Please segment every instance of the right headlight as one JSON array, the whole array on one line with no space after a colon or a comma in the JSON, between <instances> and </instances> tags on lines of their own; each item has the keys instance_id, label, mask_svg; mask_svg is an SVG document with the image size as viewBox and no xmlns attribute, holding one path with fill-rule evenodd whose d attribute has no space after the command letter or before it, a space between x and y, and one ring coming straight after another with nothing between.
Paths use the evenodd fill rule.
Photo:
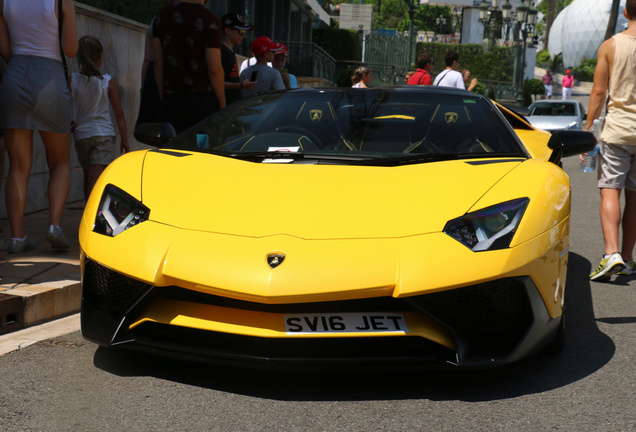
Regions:
<instances>
[{"instance_id":1,"label":"right headlight","mask_svg":"<svg viewBox=\"0 0 636 432\"><path fill-rule=\"evenodd\" d=\"M492 206L463 216L450 221L446 225L443 231L447 234L473 251L482 251L503 249L508 247L512 239L527 206L530 198L521 198Z\"/></svg>"},{"instance_id":2,"label":"right headlight","mask_svg":"<svg viewBox=\"0 0 636 432\"><path fill-rule=\"evenodd\" d=\"M96 217L93 230L97 233L113 237L128 229L145 221L148 220L150 211L145 205L121 189L109 183L104 189Z\"/></svg>"}]
</instances>

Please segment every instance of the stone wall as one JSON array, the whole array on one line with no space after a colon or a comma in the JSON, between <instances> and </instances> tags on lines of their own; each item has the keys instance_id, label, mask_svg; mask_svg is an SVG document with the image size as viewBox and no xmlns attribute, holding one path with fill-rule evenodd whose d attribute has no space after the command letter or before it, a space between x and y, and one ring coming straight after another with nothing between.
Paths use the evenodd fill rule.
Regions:
<instances>
[{"instance_id":1,"label":"stone wall","mask_svg":"<svg viewBox=\"0 0 636 432\"><path fill-rule=\"evenodd\" d=\"M75 2L77 28L78 36L91 35L99 38L105 47L106 61L101 70L110 74L117 83L128 129L128 140L132 151L148 147L135 141L132 134L138 110L141 84L141 67L143 62L145 38L148 26L80 3ZM48 208L48 202L46 193L48 181L48 170L43 144L37 132L34 132L34 159L29 184L26 214ZM83 192L82 188L83 176L73 145L71 152L71 168L72 178L71 187L67 202L83 201ZM8 157L7 157L3 181L0 190L0 218L6 218L5 196L6 174L8 170ZM71 58L69 62L70 72L78 71L76 59ZM117 148L119 148L119 133L117 139Z\"/></svg>"}]
</instances>

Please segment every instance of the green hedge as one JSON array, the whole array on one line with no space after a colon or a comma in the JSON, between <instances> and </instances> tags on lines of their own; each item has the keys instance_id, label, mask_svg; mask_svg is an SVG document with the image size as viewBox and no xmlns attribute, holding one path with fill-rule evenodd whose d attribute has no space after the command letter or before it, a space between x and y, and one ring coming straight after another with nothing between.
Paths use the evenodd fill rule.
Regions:
<instances>
[{"instance_id":1,"label":"green hedge","mask_svg":"<svg viewBox=\"0 0 636 432\"><path fill-rule=\"evenodd\" d=\"M581 61L579 66L572 68L572 72L576 79L580 81L589 82L593 82L594 74L597 63L597 59L591 58L589 59L584 57Z\"/></svg>"},{"instance_id":2,"label":"green hedge","mask_svg":"<svg viewBox=\"0 0 636 432\"><path fill-rule=\"evenodd\" d=\"M514 66L514 60L516 52L514 48L504 47L496 47L490 52L486 52L481 45L473 44L454 44L427 42L421 42L417 44L417 55L423 52L430 53L433 57L434 62L433 75L437 74L442 71L445 67L444 57L448 51L455 51L459 54L460 62L460 69L467 69L471 71L471 75L479 79L484 80L506 82L512 81Z\"/></svg>"},{"instance_id":3,"label":"green hedge","mask_svg":"<svg viewBox=\"0 0 636 432\"><path fill-rule=\"evenodd\" d=\"M344 61L349 60L358 60L358 32L354 30L325 28L313 29L313 42L322 48L335 59Z\"/></svg>"},{"instance_id":4,"label":"green hedge","mask_svg":"<svg viewBox=\"0 0 636 432\"><path fill-rule=\"evenodd\" d=\"M541 79L534 79L525 80L523 85L524 103L525 107L529 106L533 101L533 96L545 94L545 87Z\"/></svg>"}]
</instances>

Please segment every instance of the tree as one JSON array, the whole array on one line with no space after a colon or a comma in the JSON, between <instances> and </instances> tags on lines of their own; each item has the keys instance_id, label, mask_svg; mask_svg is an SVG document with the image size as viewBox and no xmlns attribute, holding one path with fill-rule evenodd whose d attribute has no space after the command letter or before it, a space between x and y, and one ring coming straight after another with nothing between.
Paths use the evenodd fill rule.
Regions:
<instances>
[{"instance_id":1,"label":"tree","mask_svg":"<svg viewBox=\"0 0 636 432\"><path fill-rule=\"evenodd\" d=\"M562 9L572 3L573 0L545 0L540 3L538 7L539 11L544 14L543 20L546 21L544 37L544 47L547 48L549 40L549 33L556 17Z\"/></svg>"},{"instance_id":2,"label":"tree","mask_svg":"<svg viewBox=\"0 0 636 432\"><path fill-rule=\"evenodd\" d=\"M547 20L544 38L544 47L548 48L549 34L550 30L556 16L556 0L547 0Z\"/></svg>"},{"instance_id":3,"label":"tree","mask_svg":"<svg viewBox=\"0 0 636 432\"><path fill-rule=\"evenodd\" d=\"M605 35L604 40L611 38L615 33L618 17L620 5L620 0L613 0L607 29Z\"/></svg>"}]
</instances>

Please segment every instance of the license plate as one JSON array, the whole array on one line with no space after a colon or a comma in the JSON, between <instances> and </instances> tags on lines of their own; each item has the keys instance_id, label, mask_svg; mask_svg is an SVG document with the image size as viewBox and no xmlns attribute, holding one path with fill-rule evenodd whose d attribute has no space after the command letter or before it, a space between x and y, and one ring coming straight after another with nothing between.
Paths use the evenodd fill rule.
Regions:
<instances>
[{"instance_id":1,"label":"license plate","mask_svg":"<svg viewBox=\"0 0 636 432\"><path fill-rule=\"evenodd\" d=\"M335 313L333 314L288 314L284 315L285 330L287 335L304 334L339 333L408 333L409 331L403 315L399 313Z\"/></svg>"}]
</instances>

